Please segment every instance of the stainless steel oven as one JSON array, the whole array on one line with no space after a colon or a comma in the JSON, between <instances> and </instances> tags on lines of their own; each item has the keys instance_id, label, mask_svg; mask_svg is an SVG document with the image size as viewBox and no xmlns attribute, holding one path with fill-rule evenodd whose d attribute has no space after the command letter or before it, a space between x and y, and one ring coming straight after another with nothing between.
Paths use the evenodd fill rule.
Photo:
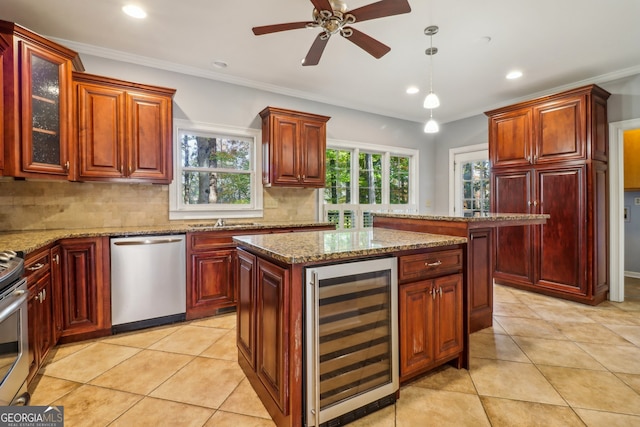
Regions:
<instances>
[{"instance_id":1,"label":"stainless steel oven","mask_svg":"<svg viewBox=\"0 0 640 427\"><path fill-rule=\"evenodd\" d=\"M24 261L16 252L5 251L0 253L0 405L27 405L30 399L26 383L29 368L28 353L28 320L27 315L28 299L27 280L22 277L24 269Z\"/></svg>"},{"instance_id":2,"label":"stainless steel oven","mask_svg":"<svg viewBox=\"0 0 640 427\"><path fill-rule=\"evenodd\" d=\"M339 426L395 402L399 386L398 371L397 302L397 258L384 258L311 268L306 269L305 362L305 426Z\"/></svg>"}]
</instances>

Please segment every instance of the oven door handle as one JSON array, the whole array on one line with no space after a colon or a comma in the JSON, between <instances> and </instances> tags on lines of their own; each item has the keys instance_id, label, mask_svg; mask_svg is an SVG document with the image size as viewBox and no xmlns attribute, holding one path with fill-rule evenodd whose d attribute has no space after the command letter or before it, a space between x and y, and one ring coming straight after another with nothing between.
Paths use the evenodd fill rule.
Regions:
<instances>
[{"instance_id":1,"label":"oven door handle","mask_svg":"<svg viewBox=\"0 0 640 427\"><path fill-rule=\"evenodd\" d=\"M2 323L23 304L27 301L28 295L28 291L24 290L17 290L12 293L10 297L18 297L0 312L0 323Z\"/></svg>"}]
</instances>

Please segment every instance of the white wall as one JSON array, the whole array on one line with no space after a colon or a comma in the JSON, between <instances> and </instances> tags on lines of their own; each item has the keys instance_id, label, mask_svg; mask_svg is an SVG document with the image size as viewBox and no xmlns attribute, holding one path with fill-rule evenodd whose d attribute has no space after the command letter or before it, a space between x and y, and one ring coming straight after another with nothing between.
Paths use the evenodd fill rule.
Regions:
<instances>
[{"instance_id":1,"label":"white wall","mask_svg":"<svg viewBox=\"0 0 640 427\"><path fill-rule=\"evenodd\" d=\"M255 89L188 75L103 58L82 53L82 60L87 73L102 75L129 81L168 87L178 89L174 98L174 117L224 125L260 129L261 123L258 114L265 106L279 107L330 116L327 126L327 138L420 149L419 196L419 206L424 208L427 200L434 200L434 149L433 138L423 133L423 124L363 112Z\"/></svg>"}]
</instances>

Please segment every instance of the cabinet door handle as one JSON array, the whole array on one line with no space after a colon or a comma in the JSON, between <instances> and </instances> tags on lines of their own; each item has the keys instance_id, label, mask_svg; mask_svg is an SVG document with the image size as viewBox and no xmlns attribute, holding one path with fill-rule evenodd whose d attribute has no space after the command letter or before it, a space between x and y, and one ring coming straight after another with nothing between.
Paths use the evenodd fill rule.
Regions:
<instances>
[{"instance_id":1,"label":"cabinet door handle","mask_svg":"<svg viewBox=\"0 0 640 427\"><path fill-rule=\"evenodd\" d=\"M69 161L66 161L65 166L66 171L68 172L70 168L70 164Z\"/></svg>"},{"instance_id":2,"label":"cabinet door handle","mask_svg":"<svg viewBox=\"0 0 640 427\"><path fill-rule=\"evenodd\" d=\"M443 263L439 260L433 263L425 262L425 266L429 268L432 268L440 266Z\"/></svg>"},{"instance_id":3,"label":"cabinet door handle","mask_svg":"<svg viewBox=\"0 0 640 427\"><path fill-rule=\"evenodd\" d=\"M54 257L54 262L57 264L59 264L60 260L59 262L59 256L57 253Z\"/></svg>"},{"instance_id":4,"label":"cabinet door handle","mask_svg":"<svg viewBox=\"0 0 640 427\"><path fill-rule=\"evenodd\" d=\"M441 299L442 297L442 289L443 288L439 287L438 292Z\"/></svg>"},{"instance_id":5,"label":"cabinet door handle","mask_svg":"<svg viewBox=\"0 0 640 427\"><path fill-rule=\"evenodd\" d=\"M534 206L537 206L538 204L537 200L536 202L535 200L533 203Z\"/></svg>"},{"instance_id":6,"label":"cabinet door handle","mask_svg":"<svg viewBox=\"0 0 640 427\"><path fill-rule=\"evenodd\" d=\"M34 265L27 268L27 270L32 271L36 271L44 267L45 265L46 264L38 263Z\"/></svg>"},{"instance_id":7,"label":"cabinet door handle","mask_svg":"<svg viewBox=\"0 0 640 427\"><path fill-rule=\"evenodd\" d=\"M435 300L437 292L438 291L434 288L431 288L430 293L432 295L432 299Z\"/></svg>"}]
</instances>

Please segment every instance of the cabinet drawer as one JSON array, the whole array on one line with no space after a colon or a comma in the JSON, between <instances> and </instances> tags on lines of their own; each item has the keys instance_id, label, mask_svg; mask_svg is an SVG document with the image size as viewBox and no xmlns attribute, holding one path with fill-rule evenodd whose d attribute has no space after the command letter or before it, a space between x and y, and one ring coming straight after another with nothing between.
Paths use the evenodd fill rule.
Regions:
<instances>
[{"instance_id":1,"label":"cabinet drawer","mask_svg":"<svg viewBox=\"0 0 640 427\"><path fill-rule=\"evenodd\" d=\"M412 281L441 276L447 274L456 273L462 269L462 249L449 250L419 254L403 256L399 258L399 281L404 282Z\"/></svg>"},{"instance_id":2,"label":"cabinet drawer","mask_svg":"<svg viewBox=\"0 0 640 427\"><path fill-rule=\"evenodd\" d=\"M233 236L260 234L266 234L271 230L265 229L244 229L234 231L228 230L187 233L188 248L192 251L200 251L225 247L235 247Z\"/></svg>"},{"instance_id":3,"label":"cabinet drawer","mask_svg":"<svg viewBox=\"0 0 640 427\"><path fill-rule=\"evenodd\" d=\"M26 258L25 263L24 275L29 279L29 283L35 283L36 280L50 270L51 261L50 250L47 248L46 250L39 252L35 254L31 254Z\"/></svg>"}]
</instances>

